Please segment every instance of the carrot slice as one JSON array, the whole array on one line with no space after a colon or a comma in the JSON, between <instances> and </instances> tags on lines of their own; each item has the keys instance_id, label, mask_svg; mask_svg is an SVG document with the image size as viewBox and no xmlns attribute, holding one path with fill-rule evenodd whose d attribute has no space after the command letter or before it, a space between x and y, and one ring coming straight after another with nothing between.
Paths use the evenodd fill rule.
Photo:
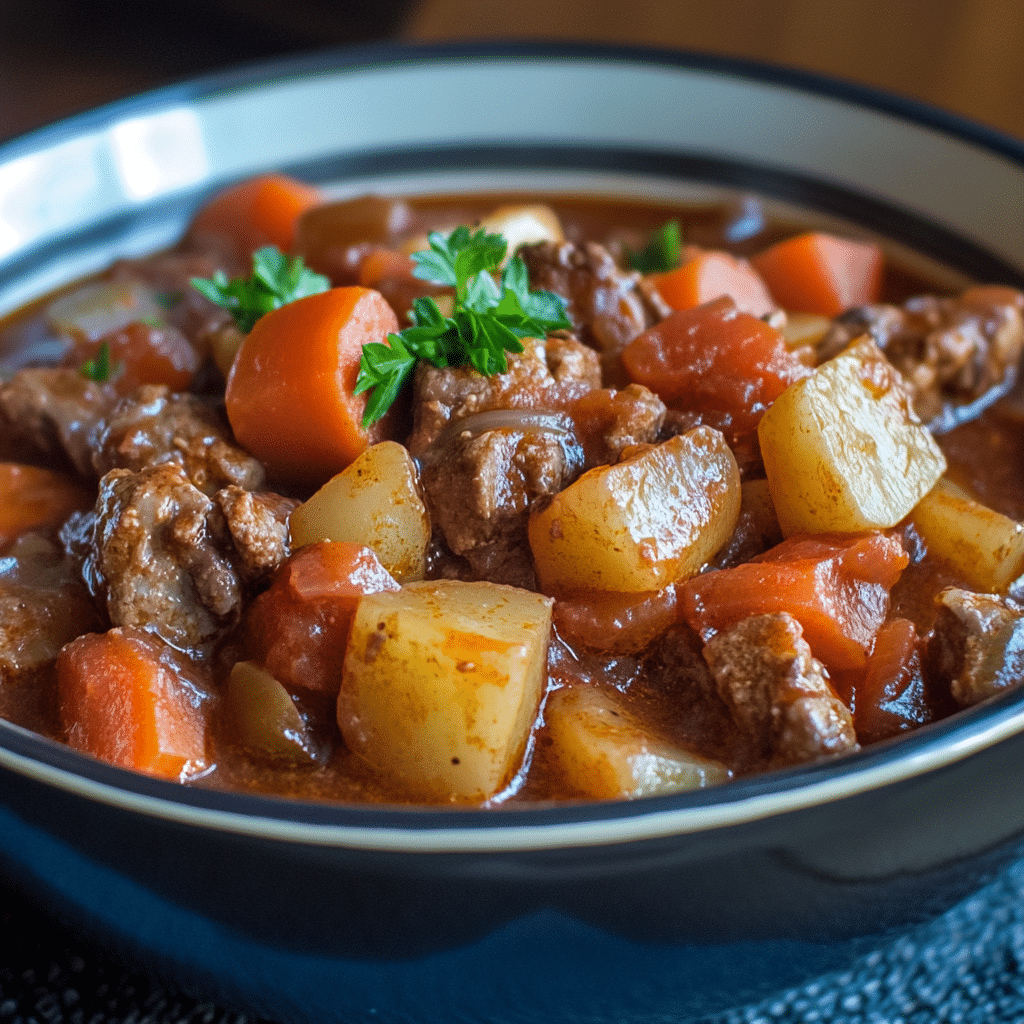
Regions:
<instances>
[{"instance_id":1,"label":"carrot slice","mask_svg":"<svg viewBox=\"0 0 1024 1024\"><path fill-rule=\"evenodd\" d=\"M247 651L277 680L287 687L338 694L350 626L359 600L364 594L401 589L392 576L384 569L371 549L351 543L324 541L305 546L293 556L279 572L272 586L255 600L247 616L245 626Z\"/></svg>"},{"instance_id":2,"label":"carrot slice","mask_svg":"<svg viewBox=\"0 0 1024 1024\"><path fill-rule=\"evenodd\" d=\"M404 253L380 246L374 246L368 252L360 265L359 274L359 284L365 287L377 288L384 280L395 279L405 281L416 281L412 273L416 265L411 257ZM426 292L428 287L425 282L419 282L419 287Z\"/></svg>"},{"instance_id":3,"label":"carrot slice","mask_svg":"<svg viewBox=\"0 0 1024 1024\"><path fill-rule=\"evenodd\" d=\"M746 261L721 251L696 252L680 266L668 272L649 275L667 305L676 310L686 310L723 296L731 298L738 310L756 317L763 317L776 307L772 297L757 271Z\"/></svg>"},{"instance_id":4,"label":"carrot slice","mask_svg":"<svg viewBox=\"0 0 1024 1024\"><path fill-rule=\"evenodd\" d=\"M65 646L58 657L57 669L62 721L69 745L115 765L174 780L184 780L208 767L205 752L208 696L187 659L145 631L122 626L101 634L85 634Z\"/></svg>"},{"instance_id":5,"label":"carrot slice","mask_svg":"<svg viewBox=\"0 0 1024 1024\"><path fill-rule=\"evenodd\" d=\"M700 575L679 586L682 617L706 639L752 615L787 611L802 624L804 635L815 656L832 670L864 667L875 636L888 614L889 592L910 560L899 540L879 533L857 536L826 535L793 537L742 565Z\"/></svg>"},{"instance_id":6,"label":"carrot slice","mask_svg":"<svg viewBox=\"0 0 1024 1024\"><path fill-rule=\"evenodd\" d=\"M811 371L789 348L782 334L762 320L738 310L732 298L722 297L692 309L675 312L632 340L622 352L622 362L632 380L649 388L670 406L686 410L721 413L730 433L734 438L755 430L762 414L790 383L808 376Z\"/></svg>"},{"instance_id":7,"label":"carrot slice","mask_svg":"<svg viewBox=\"0 0 1024 1024\"><path fill-rule=\"evenodd\" d=\"M816 314L832 318L851 307L876 302L879 294L883 265L883 256L879 247L868 243L855 241L820 232L808 232L771 246L753 258L751 262L763 279L776 302L786 310Z\"/></svg>"},{"instance_id":8,"label":"carrot slice","mask_svg":"<svg viewBox=\"0 0 1024 1024\"><path fill-rule=\"evenodd\" d=\"M284 175L270 174L242 181L219 192L197 213L189 229L191 236L216 236L232 240L245 258L264 245L274 245L286 252L292 250L298 220L305 211L323 202L322 193L317 189Z\"/></svg>"},{"instance_id":9,"label":"carrot slice","mask_svg":"<svg viewBox=\"0 0 1024 1024\"><path fill-rule=\"evenodd\" d=\"M364 343L385 342L387 334L399 330L394 312L379 292L355 286L334 289L295 301L263 316L244 340L234 360L227 382L225 398L228 417L238 441L267 466L269 472L279 479L301 485L318 486L352 462L371 443L388 438L390 421L386 418L367 430L361 425L367 396L353 394Z\"/></svg>"},{"instance_id":10,"label":"carrot slice","mask_svg":"<svg viewBox=\"0 0 1024 1024\"><path fill-rule=\"evenodd\" d=\"M19 536L31 530L57 527L74 511L87 508L94 503L89 491L70 477L44 468L16 463L0 463L0 549L4 548Z\"/></svg>"}]
</instances>

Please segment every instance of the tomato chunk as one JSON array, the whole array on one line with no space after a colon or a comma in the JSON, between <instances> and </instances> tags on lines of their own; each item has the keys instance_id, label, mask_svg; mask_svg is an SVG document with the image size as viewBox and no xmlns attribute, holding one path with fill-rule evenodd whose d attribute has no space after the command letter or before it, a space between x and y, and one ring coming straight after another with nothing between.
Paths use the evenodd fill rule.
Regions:
<instances>
[{"instance_id":1,"label":"tomato chunk","mask_svg":"<svg viewBox=\"0 0 1024 1024\"><path fill-rule=\"evenodd\" d=\"M591 649L615 654L641 651L676 622L677 616L677 593L673 586L659 591L635 594L591 592L577 594L568 599L556 601L553 611L553 621L560 636L570 644L579 643Z\"/></svg>"},{"instance_id":2,"label":"tomato chunk","mask_svg":"<svg viewBox=\"0 0 1024 1024\"><path fill-rule=\"evenodd\" d=\"M814 655L832 670L864 667L875 637L889 610L889 592L910 560L899 539L876 533L852 537L831 535L793 537L742 565L697 576L679 586L682 617L706 639L751 615L788 612L799 621Z\"/></svg>"},{"instance_id":3,"label":"tomato chunk","mask_svg":"<svg viewBox=\"0 0 1024 1024\"><path fill-rule=\"evenodd\" d=\"M401 589L369 548L346 542L322 541L305 546L286 563L271 587L252 604L245 626L247 649L285 687L337 695L339 688L351 622L359 600L364 594Z\"/></svg>"},{"instance_id":4,"label":"tomato chunk","mask_svg":"<svg viewBox=\"0 0 1024 1024\"><path fill-rule=\"evenodd\" d=\"M886 623L879 631L863 677L854 687L854 722L858 737L863 741L869 742L893 736L931 720L934 713L926 699L926 690L919 641L914 624L909 620L898 618Z\"/></svg>"},{"instance_id":5,"label":"tomato chunk","mask_svg":"<svg viewBox=\"0 0 1024 1024\"><path fill-rule=\"evenodd\" d=\"M723 297L694 308L674 313L633 340L622 352L622 362L633 381L647 386L672 408L722 414L728 422L727 434L737 437L755 430L762 414L790 384L809 375L811 370L789 349L781 332L756 317L738 310L731 298Z\"/></svg>"}]
</instances>

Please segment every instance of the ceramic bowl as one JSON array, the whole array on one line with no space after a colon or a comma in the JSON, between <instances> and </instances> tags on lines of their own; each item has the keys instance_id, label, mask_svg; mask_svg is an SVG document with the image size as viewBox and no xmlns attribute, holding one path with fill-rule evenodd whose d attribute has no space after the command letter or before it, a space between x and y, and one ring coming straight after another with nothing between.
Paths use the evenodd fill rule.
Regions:
<instances>
[{"instance_id":1,"label":"ceramic bowl","mask_svg":"<svg viewBox=\"0 0 1024 1024\"><path fill-rule=\"evenodd\" d=\"M835 761L747 778L717 789L633 802L487 811L328 806L185 788L121 771L0 722L0 869L67 920L187 987L248 1011L284 1021L684 1021L842 965L886 930L911 927L971 892L1021 848L1024 814L1024 692L1011 693L910 735ZM526 45L363 49L294 59L152 93L42 130L0 148L0 307L5 310L113 259L168 245L206 194L228 181L273 167L331 186L337 193L536 187L664 198L753 190L781 207L858 226L965 276L1024 284L1024 145L952 116L858 87L771 68L678 53Z\"/></svg>"}]
</instances>

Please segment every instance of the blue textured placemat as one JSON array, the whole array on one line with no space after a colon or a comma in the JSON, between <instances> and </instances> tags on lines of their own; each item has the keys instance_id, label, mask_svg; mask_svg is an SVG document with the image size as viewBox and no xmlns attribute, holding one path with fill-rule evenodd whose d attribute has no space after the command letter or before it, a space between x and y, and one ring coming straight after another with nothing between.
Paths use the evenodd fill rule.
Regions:
<instances>
[{"instance_id":1,"label":"blue textured placemat","mask_svg":"<svg viewBox=\"0 0 1024 1024\"><path fill-rule=\"evenodd\" d=\"M997 880L935 921L858 959L847 969L779 993L760 1003L704 1018L702 1024L1012 1024L1024 1023L1024 860L1004 871ZM41 920L29 904L0 884L0 1024L243 1024L248 1018L208 1002L182 996L96 953L74 937Z\"/></svg>"}]
</instances>

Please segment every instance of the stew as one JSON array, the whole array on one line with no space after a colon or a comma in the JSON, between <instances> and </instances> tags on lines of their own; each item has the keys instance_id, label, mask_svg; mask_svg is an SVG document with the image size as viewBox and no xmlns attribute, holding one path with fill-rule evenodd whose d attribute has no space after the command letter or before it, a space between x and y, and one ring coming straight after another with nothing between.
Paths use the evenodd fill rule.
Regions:
<instances>
[{"instance_id":1,"label":"stew","mask_svg":"<svg viewBox=\"0 0 1024 1024\"><path fill-rule=\"evenodd\" d=\"M841 755L895 737L1016 686L1024 672L1024 420L1011 392L1024 341L1024 294L995 284L952 291L892 261L875 242L770 220L756 198L681 208L592 197L480 195L326 201L316 189L276 174L235 185L206 204L175 249L115 265L36 303L0 324L0 716L111 763L184 783L324 800L497 806L539 801L630 798L723 783L739 775Z\"/></svg>"}]
</instances>

